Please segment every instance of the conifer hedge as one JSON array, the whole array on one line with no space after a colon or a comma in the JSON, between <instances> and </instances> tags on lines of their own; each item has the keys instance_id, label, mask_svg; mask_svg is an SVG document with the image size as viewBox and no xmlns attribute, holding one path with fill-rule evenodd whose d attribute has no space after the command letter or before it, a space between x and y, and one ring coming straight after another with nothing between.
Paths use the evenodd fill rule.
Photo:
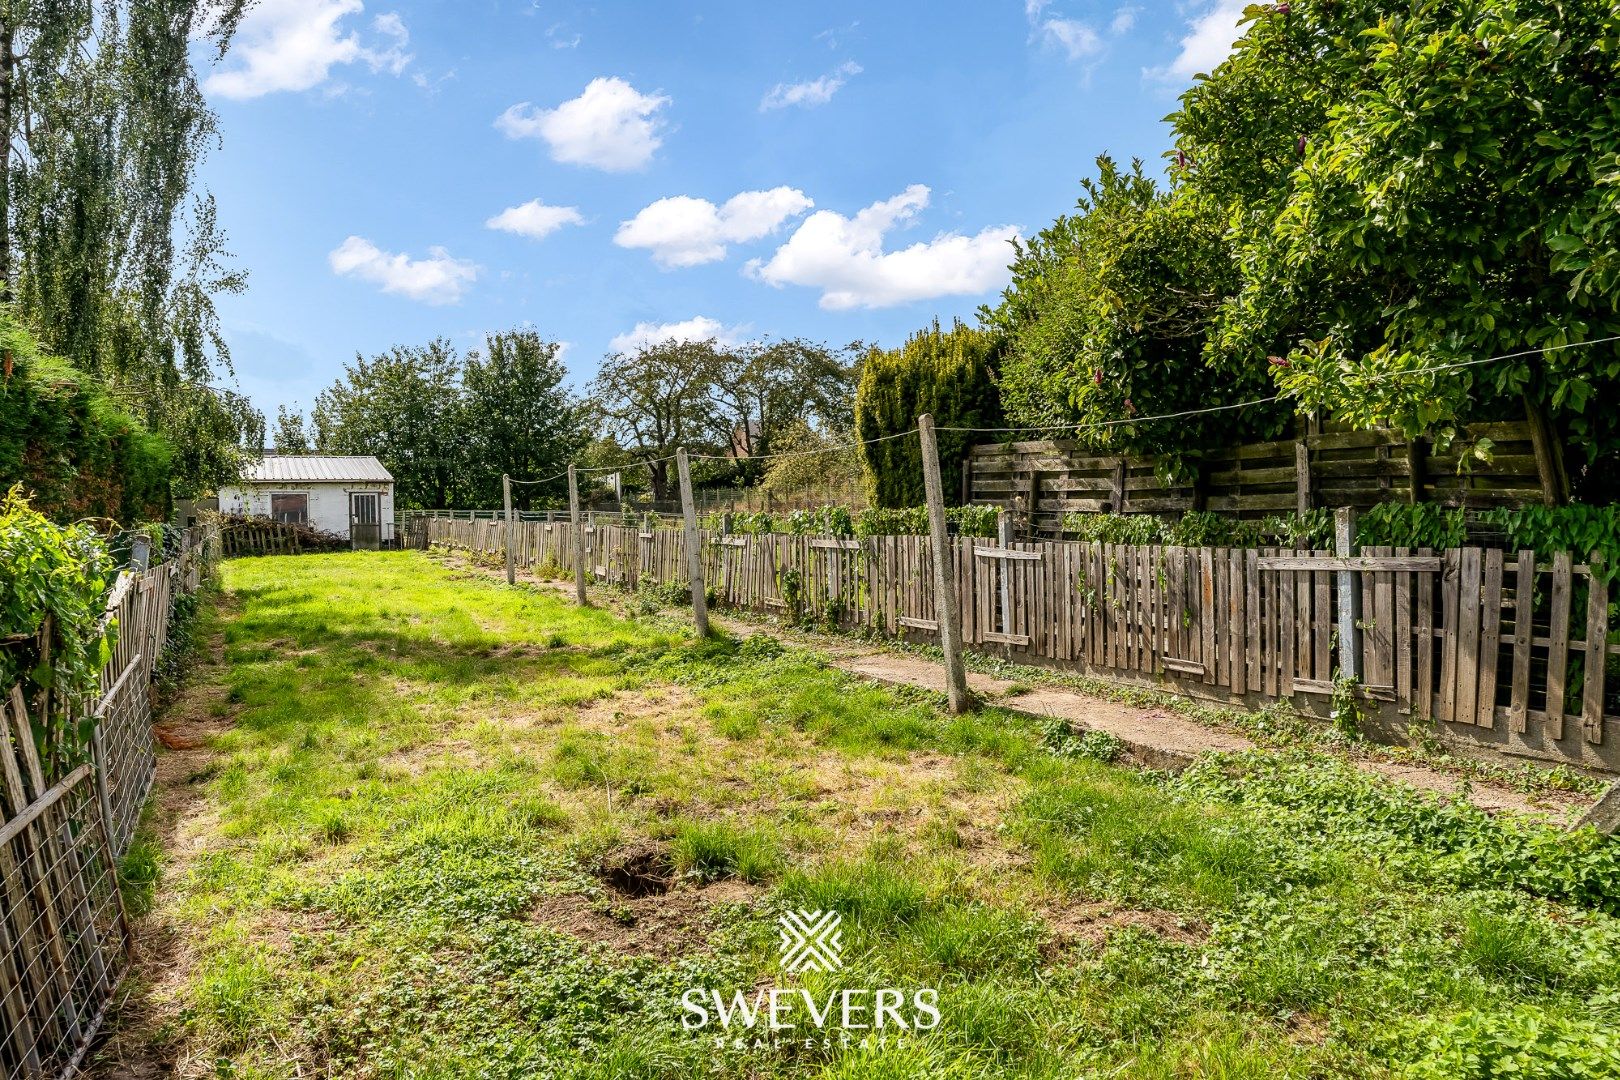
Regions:
<instances>
[{"instance_id":1,"label":"conifer hedge","mask_svg":"<svg viewBox=\"0 0 1620 1080\"><path fill-rule=\"evenodd\" d=\"M919 414L932 413L937 427L1000 427L1003 419L996 379L1004 345L1000 333L972 328L957 321L947 333L937 321L894 350L872 350L863 361L856 395L855 418L865 475L873 505L884 509L917 506L925 501L920 444L915 437L871 442L915 428ZM976 442L993 441L993 436L941 431L938 438L946 501L954 505L960 501L960 467L968 448Z\"/></svg>"}]
</instances>

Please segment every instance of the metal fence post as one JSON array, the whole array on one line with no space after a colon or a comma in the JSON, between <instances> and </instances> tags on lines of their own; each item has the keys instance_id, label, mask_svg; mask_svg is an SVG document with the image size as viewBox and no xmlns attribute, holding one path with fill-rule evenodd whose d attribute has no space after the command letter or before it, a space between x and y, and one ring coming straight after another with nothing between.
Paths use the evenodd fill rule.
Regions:
<instances>
[{"instance_id":1,"label":"metal fence post","mask_svg":"<svg viewBox=\"0 0 1620 1080\"><path fill-rule=\"evenodd\" d=\"M1337 607L1337 631L1339 639L1339 676L1358 681L1361 677L1360 594L1355 570L1340 570L1337 574L1338 602ZM1352 557L1357 554L1356 538L1356 511L1351 507L1340 507L1335 514L1335 555L1342 557Z\"/></svg>"}]
</instances>

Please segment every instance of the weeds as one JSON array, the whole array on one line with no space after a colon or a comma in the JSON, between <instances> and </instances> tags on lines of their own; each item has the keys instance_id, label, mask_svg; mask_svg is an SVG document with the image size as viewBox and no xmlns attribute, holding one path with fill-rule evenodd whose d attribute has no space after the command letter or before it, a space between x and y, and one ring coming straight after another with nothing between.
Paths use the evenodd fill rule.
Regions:
<instances>
[{"instance_id":1,"label":"weeds","mask_svg":"<svg viewBox=\"0 0 1620 1080\"><path fill-rule=\"evenodd\" d=\"M228 662L210 691L233 702L236 725L216 740L216 766L195 773L205 804L145 917L178 935L188 964L166 981L179 1006L174 1026L148 1033L172 1060L225 1062L240 1076L775 1077L1594 1076L1620 1071L1612 1030L1620 1005L1620 842L1490 816L1372 779L1341 760L1337 737L1317 726L1307 744L1206 760L1174 778L1120 767L1118 741L993 709L951 718L931 694L875 688L762 635L691 642L679 626L573 607L558 597L455 575L414 553L361 553L227 563L224 583L239 605L223 624ZM682 1029L679 996L692 986L740 993L762 986L937 988L940 1026L897 1044L717 1046ZM835 910L843 916L843 967L793 976L778 966L776 916L786 909ZM609 855L652 844L672 868L667 894L627 898L599 875ZM668 959L621 951L611 928L668 917ZM536 922L537 905L574 897L600 937ZM724 878L753 882L749 903L702 906ZM1295 718L1274 710L1247 721L1287 743ZM156 853L138 847L129 859L134 897Z\"/></svg>"}]
</instances>

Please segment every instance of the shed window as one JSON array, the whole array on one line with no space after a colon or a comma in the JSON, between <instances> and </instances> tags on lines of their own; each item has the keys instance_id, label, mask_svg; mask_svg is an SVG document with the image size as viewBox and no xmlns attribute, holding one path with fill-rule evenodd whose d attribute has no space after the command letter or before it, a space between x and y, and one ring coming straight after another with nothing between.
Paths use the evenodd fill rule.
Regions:
<instances>
[{"instance_id":1,"label":"shed window","mask_svg":"<svg viewBox=\"0 0 1620 1080\"><path fill-rule=\"evenodd\" d=\"M273 493L271 497L271 516L276 522L303 523L308 521L308 493Z\"/></svg>"}]
</instances>

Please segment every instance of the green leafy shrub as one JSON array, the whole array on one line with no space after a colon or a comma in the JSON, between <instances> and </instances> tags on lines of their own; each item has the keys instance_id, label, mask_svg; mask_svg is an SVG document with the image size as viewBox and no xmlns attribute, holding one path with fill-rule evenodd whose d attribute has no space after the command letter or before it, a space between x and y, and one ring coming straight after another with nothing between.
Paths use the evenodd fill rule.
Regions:
<instances>
[{"instance_id":1,"label":"green leafy shrub","mask_svg":"<svg viewBox=\"0 0 1620 1080\"><path fill-rule=\"evenodd\" d=\"M873 505L884 508L916 506L925 500L920 443L916 437L889 438L916 428L918 415L930 413L938 427L998 427L1003 419L996 378L1003 347L1002 335L956 323L948 333L937 324L914 335L899 350L872 350L863 361L855 406L856 435L862 442L863 463ZM985 438L971 433L943 431L937 436L946 502L957 502L961 463L969 447Z\"/></svg>"},{"instance_id":2,"label":"green leafy shrub","mask_svg":"<svg viewBox=\"0 0 1620 1080\"><path fill-rule=\"evenodd\" d=\"M1078 513L1066 515L1063 520L1064 533L1083 542L1118 544L1157 544L1188 547L1253 547L1322 548L1331 546L1333 526L1332 510L1318 509L1304 515L1277 515L1258 520L1243 520L1205 511L1188 511L1179 519L1171 521L1149 514Z\"/></svg>"},{"instance_id":3,"label":"green leafy shrub","mask_svg":"<svg viewBox=\"0 0 1620 1080\"><path fill-rule=\"evenodd\" d=\"M1382 546L1441 549L1462 546L1467 539L1466 517L1461 509L1449 509L1430 503L1412 504L1391 502L1376 505L1357 517L1357 543L1362 546Z\"/></svg>"},{"instance_id":4,"label":"green leafy shrub","mask_svg":"<svg viewBox=\"0 0 1620 1080\"><path fill-rule=\"evenodd\" d=\"M1507 535L1509 548L1541 551L1570 551L1582 559L1595 552L1601 555L1597 571L1611 583L1620 572L1620 505L1598 506L1574 503L1558 507L1537 506L1489 511L1482 518L1483 523L1502 529Z\"/></svg>"},{"instance_id":5,"label":"green leafy shrub","mask_svg":"<svg viewBox=\"0 0 1620 1080\"><path fill-rule=\"evenodd\" d=\"M111 640L97 628L114 569L101 539L85 525L58 526L30 506L18 486L0 500L0 644L0 694L20 683L31 701L48 690L51 707L41 748L57 767L84 757L90 728L83 719L69 731L65 723L66 708L97 688L99 672L110 656ZM48 628L49 662L41 651L39 637Z\"/></svg>"},{"instance_id":6,"label":"green leafy shrub","mask_svg":"<svg viewBox=\"0 0 1620 1080\"><path fill-rule=\"evenodd\" d=\"M91 517L111 518L123 523L167 518L170 506L171 447L163 438L148 431L136 418L115 404L92 378L74 369L65 361L43 352L30 334L0 314L0 347L12 360L11 374L0 383L0 491L21 483L36 510L53 519L68 521Z\"/></svg>"}]
</instances>

